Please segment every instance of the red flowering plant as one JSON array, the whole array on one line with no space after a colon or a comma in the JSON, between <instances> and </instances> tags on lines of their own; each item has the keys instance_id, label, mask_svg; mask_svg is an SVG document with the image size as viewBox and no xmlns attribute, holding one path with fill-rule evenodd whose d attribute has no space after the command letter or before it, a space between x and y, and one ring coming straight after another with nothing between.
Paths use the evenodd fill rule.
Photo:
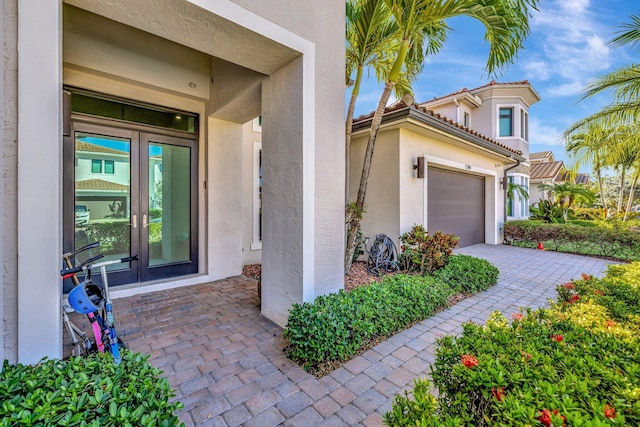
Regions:
<instances>
[{"instance_id":1,"label":"red flowering plant","mask_svg":"<svg viewBox=\"0 0 640 427\"><path fill-rule=\"evenodd\" d=\"M437 416L439 421L426 426L453 426L448 420L463 417L465 421L458 425L521 425L540 426L603 425L614 422L621 425L640 425L640 407L636 404L640 387L640 377L634 374L640 371L640 337L622 341L613 334L594 331L574 319L575 305L555 305L548 309L533 310L525 309L522 317L510 321L498 314L492 315L485 325L464 324L461 337L446 336L437 341L436 359L432 366L433 385L437 388ZM418 403L403 406L403 410L418 411ZM420 419L419 414L413 414L412 419Z\"/></svg>"}]
</instances>

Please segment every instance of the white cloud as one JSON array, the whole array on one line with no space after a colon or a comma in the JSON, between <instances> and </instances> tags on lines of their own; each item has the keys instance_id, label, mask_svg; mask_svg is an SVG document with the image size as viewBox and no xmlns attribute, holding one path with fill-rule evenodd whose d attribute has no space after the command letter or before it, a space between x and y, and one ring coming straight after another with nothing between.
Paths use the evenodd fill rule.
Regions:
<instances>
[{"instance_id":1,"label":"white cloud","mask_svg":"<svg viewBox=\"0 0 640 427\"><path fill-rule=\"evenodd\" d=\"M591 11L591 4L589 0L555 0L535 14L532 25L532 36L542 52L528 62L523 61L529 79L537 79L543 81L553 81L554 85L543 91L543 96L565 96L579 93L595 75L603 72L611 66L611 51L604 41L609 37L610 29L602 26L597 19L597 15Z\"/></svg>"},{"instance_id":2,"label":"white cloud","mask_svg":"<svg viewBox=\"0 0 640 427\"><path fill-rule=\"evenodd\" d=\"M532 117L530 121L530 143L538 145L558 145L562 142L561 137L562 132L555 127L542 124L539 120Z\"/></svg>"}]
</instances>

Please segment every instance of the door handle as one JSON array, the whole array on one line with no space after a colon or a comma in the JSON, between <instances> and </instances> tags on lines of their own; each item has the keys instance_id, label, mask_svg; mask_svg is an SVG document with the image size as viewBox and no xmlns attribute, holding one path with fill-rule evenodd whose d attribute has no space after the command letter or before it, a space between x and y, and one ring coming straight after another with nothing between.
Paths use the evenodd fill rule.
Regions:
<instances>
[{"instance_id":1,"label":"door handle","mask_svg":"<svg viewBox=\"0 0 640 427\"><path fill-rule=\"evenodd\" d=\"M128 225L131 225L134 229L137 228L137 215L133 214L135 215L132 215L132 222Z\"/></svg>"},{"instance_id":2,"label":"door handle","mask_svg":"<svg viewBox=\"0 0 640 427\"><path fill-rule=\"evenodd\" d=\"M143 228L147 228L148 225L147 220L147 215L145 214L143 214L143 218L142 223Z\"/></svg>"}]
</instances>

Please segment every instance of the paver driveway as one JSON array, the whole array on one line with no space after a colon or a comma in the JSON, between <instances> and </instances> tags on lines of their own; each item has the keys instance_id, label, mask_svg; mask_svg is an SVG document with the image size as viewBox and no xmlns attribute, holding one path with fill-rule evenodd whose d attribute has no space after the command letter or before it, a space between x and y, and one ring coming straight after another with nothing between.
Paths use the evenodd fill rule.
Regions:
<instances>
[{"instance_id":1,"label":"paver driveway","mask_svg":"<svg viewBox=\"0 0 640 427\"><path fill-rule=\"evenodd\" d=\"M547 304L547 299L555 297L554 285L579 277L581 273L601 275L609 262L594 258L506 246L475 245L456 251L487 259L500 269L500 277L497 285L395 335L321 379L308 374L283 355L282 329L260 316L255 281L242 277L232 278L207 284L145 294L115 301L121 334L132 350L151 354L151 363L162 369L184 406L179 418L187 425L220 426L328 426L381 425L382 414L389 410L394 396L411 385L414 378L427 375L434 358L434 345L437 335L459 332L464 321L483 323L494 309L510 314L517 311L519 306L539 307Z\"/></svg>"}]
</instances>

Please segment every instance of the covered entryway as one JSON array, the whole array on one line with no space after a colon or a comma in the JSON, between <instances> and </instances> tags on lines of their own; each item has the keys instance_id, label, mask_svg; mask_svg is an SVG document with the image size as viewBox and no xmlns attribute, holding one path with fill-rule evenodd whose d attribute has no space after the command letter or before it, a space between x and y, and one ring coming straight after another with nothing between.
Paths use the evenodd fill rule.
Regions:
<instances>
[{"instance_id":1,"label":"covered entryway","mask_svg":"<svg viewBox=\"0 0 640 427\"><path fill-rule=\"evenodd\" d=\"M463 247L485 242L485 178L481 176L441 169L429 166L427 180L428 207L426 223L428 232L432 233L439 230L445 233L453 234L460 237L459 246Z\"/></svg>"}]
</instances>

